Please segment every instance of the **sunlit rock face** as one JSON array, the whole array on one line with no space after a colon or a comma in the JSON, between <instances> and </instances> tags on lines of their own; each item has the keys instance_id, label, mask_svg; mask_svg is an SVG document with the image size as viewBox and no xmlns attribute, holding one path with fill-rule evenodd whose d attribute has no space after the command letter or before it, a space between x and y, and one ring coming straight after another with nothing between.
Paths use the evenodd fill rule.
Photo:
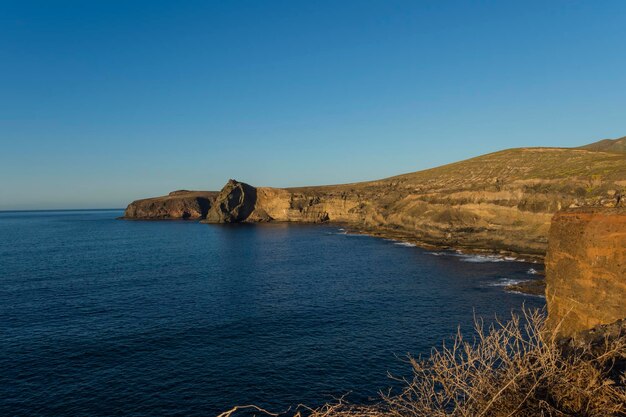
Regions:
<instances>
[{"instance_id":1,"label":"sunlit rock face","mask_svg":"<svg viewBox=\"0 0 626 417\"><path fill-rule=\"evenodd\" d=\"M220 192L206 216L205 223L214 223L261 222L271 221L321 223L330 221L358 223L362 221L356 209L360 200L344 193L335 193L331 191L319 191L314 187L299 191L292 189L283 189L267 187L256 187L234 180L229 180Z\"/></svg>"},{"instance_id":2,"label":"sunlit rock face","mask_svg":"<svg viewBox=\"0 0 626 417\"><path fill-rule=\"evenodd\" d=\"M559 212L554 216L549 235L549 244L546 260L547 300L550 326L559 326L559 333L564 336L572 336L579 332L590 329L598 325L607 324L626 317L626 208L583 208L571 209Z\"/></svg>"}]
</instances>

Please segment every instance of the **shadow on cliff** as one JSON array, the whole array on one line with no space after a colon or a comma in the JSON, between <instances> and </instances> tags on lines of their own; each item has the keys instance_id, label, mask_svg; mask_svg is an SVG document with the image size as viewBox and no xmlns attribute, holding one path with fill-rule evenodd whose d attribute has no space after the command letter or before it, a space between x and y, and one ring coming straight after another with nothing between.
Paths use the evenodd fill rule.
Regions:
<instances>
[{"instance_id":1,"label":"shadow on cliff","mask_svg":"<svg viewBox=\"0 0 626 417\"><path fill-rule=\"evenodd\" d=\"M205 223L239 223L247 220L255 210L257 198L257 189L247 184L230 179L217 196L213 205L206 215Z\"/></svg>"}]
</instances>

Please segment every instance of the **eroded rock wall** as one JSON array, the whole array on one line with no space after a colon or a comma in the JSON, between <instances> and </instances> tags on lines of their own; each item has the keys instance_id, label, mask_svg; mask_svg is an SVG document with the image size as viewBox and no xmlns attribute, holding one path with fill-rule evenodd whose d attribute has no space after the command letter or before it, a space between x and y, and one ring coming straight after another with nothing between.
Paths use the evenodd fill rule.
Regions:
<instances>
[{"instance_id":1,"label":"eroded rock wall","mask_svg":"<svg viewBox=\"0 0 626 417\"><path fill-rule=\"evenodd\" d=\"M230 179L217 196L212 207L207 214L205 222L210 223L234 223L246 221L255 209L256 203L256 188L244 183Z\"/></svg>"},{"instance_id":2,"label":"eroded rock wall","mask_svg":"<svg viewBox=\"0 0 626 417\"><path fill-rule=\"evenodd\" d=\"M598 325L607 324L626 317L626 208L580 208L561 211L554 216L549 234L549 242L546 260L546 294L550 326L560 326L560 334L564 336L572 336L579 332L590 329Z\"/></svg>"},{"instance_id":3,"label":"eroded rock wall","mask_svg":"<svg viewBox=\"0 0 626 417\"><path fill-rule=\"evenodd\" d=\"M357 195L338 192L297 191L264 187L259 187L257 195L258 199L257 204L258 209L264 211L275 221L285 221L319 223L328 221L353 223L357 224L362 221L362 215L359 211L360 200Z\"/></svg>"},{"instance_id":4,"label":"eroded rock wall","mask_svg":"<svg viewBox=\"0 0 626 417\"><path fill-rule=\"evenodd\" d=\"M214 223L258 222L271 221L321 223L329 221L358 223L363 220L358 208L361 200L356 196L343 193L323 192L304 192L266 187L256 187L234 180L229 180L216 198L212 207L207 214L205 223Z\"/></svg>"}]
</instances>

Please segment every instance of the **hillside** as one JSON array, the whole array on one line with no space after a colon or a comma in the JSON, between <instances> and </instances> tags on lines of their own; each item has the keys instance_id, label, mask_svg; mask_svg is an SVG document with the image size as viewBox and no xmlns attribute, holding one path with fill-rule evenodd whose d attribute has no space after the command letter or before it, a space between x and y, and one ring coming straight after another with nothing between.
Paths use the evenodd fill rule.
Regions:
<instances>
[{"instance_id":1,"label":"hillside","mask_svg":"<svg viewBox=\"0 0 626 417\"><path fill-rule=\"evenodd\" d=\"M371 231L404 238L411 238L421 243L458 248L499 250L539 255L545 252L550 219L553 213L564 207L591 205L611 205L613 191L626 187L626 159L623 155L583 150L552 148L522 148L502 151L428 170L398 176L373 182L326 187L314 187L291 189L295 194L316 196L323 201L343 199L346 212L333 217L346 221L359 223ZM313 204L303 209L309 212L321 204Z\"/></svg>"},{"instance_id":2,"label":"hillside","mask_svg":"<svg viewBox=\"0 0 626 417\"><path fill-rule=\"evenodd\" d=\"M626 137L615 139L606 139L587 145L581 147L578 149L583 149L595 151L613 152L617 152L626 153Z\"/></svg>"},{"instance_id":3,"label":"hillside","mask_svg":"<svg viewBox=\"0 0 626 417\"><path fill-rule=\"evenodd\" d=\"M609 206L614 204L614 192L626 188L626 158L623 154L582 149L554 148L520 148L506 150L431 169L363 183L281 189L266 187L254 187L231 180L214 200L205 216L209 222L274 221L319 222L343 222L355 229L377 235L406 239L427 246L481 250L537 256L545 254L550 219L558 209L573 206ZM126 217L135 218L133 211L127 210Z\"/></svg>"}]
</instances>

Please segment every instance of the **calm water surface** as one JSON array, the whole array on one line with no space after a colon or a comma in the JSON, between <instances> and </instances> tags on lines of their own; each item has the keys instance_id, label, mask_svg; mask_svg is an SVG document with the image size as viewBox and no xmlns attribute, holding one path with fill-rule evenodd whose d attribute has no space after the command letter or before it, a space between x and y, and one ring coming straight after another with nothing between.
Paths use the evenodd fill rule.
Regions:
<instances>
[{"instance_id":1,"label":"calm water surface","mask_svg":"<svg viewBox=\"0 0 626 417\"><path fill-rule=\"evenodd\" d=\"M182 221L162 222L114 220L122 211L71 211L63 212L0 212L0 415L213 415L236 404L255 403L278 411L299 402L315 405L349 392L353 402L375 398L379 390L393 385L386 372L404 376L409 369L397 356L425 353L455 332L457 325L470 329L474 311L481 316L505 315L522 305L543 306L543 299L504 292L501 285L512 280L528 279L533 264L430 252L381 239L343 234L337 227L277 224L214 226Z\"/></svg>"}]
</instances>

